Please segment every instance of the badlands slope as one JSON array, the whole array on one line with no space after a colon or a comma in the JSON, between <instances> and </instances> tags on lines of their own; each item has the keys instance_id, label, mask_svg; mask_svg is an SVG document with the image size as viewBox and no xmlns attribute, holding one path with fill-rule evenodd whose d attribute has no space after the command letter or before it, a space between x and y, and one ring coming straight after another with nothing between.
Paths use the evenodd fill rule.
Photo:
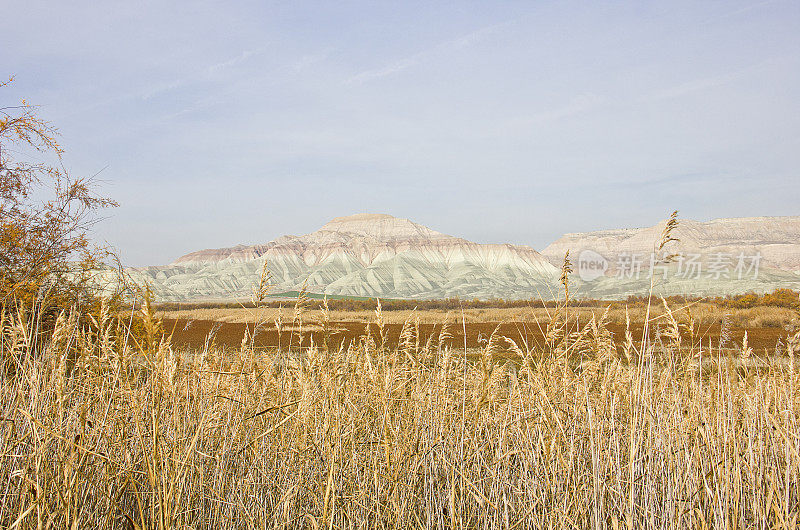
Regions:
<instances>
[{"instance_id":1,"label":"badlands slope","mask_svg":"<svg viewBox=\"0 0 800 530\"><path fill-rule=\"evenodd\" d=\"M681 218L674 234L680 241L668 244L668 252L680 255L667 269L665 279L663 266L658 268L656 287L657 294L723 295L749 292L769 292L777 288L800 289L800 216L715 219L705 223ZM649 289L650 257L665 225L663 221L654 226L645 228L618 229L566 234L545 248L541 253L554 264L560 263L566 251L570 249L570 255L576 262L584 249L596 252L607 260L609 269L604 276L587 282L580 282L580 295L595 298L620 298L632 294L646 293ZM638 256L641 260L642 273L639 278L626 274L618 274L624 269L631 270L630 262L625 263L626 257ZM736 269L741 256L745 269L740 277ZM688 259L694 258L700 264L690 271ZM749 270L754 261L758 262L757 272ZM713 269L716 260L719 276Z\"/></svg>"},{"instance_id":2,"label":"badlands slope","mask_svg":"<svg viewBox=\"0 0 800 530\"><path fill-rule=\"evenodd\" d=\"M361 214L333 219L317 231L301 236L283 236L267 244L204 250L182 256L169 265L130 270L136 281L149 283L159 301L248 299L266 261L273 276L275 293L299 290L305 282L310 293L390 298L549 298L560 291L557 280L564 255L568 249L575 269L573 293L580 297L617 299L650 291L649 258L664 226L664 221L652 227L567 234L545 248L541 254L529 247L506 244L479 244L437 232L408 220L380 214ZM800 289L800 217L763 217L713 220L705 223L682 219L675 234L681 241L670 244L670 252L699 255L702 265L691 273L674 263L655 281L657 294L719 295L770 291L782 287ZM598 278L581 279L579 258L582 250L591 250L607 260L608 270ZM750 271L738 278L735 269L738 256L759 256L758 275ZM642 270L637 274L620 274L620 261L625 254L639 256ZM715 255L728 255L727 274L715 275L709 266Z\"/></svg>"},{"instance_id":3,"label":"badlands slope","mask_svg":"<svg viewBox=\"0 0 800 530\"><path fill-rule=\"evenodd\" d=\"M800 216L786 217L764 217L717 219L705 223L682 218L674 234L681 241L671 246L674 252L710 254L716 253L753 255L760 253L764 267L800 273ZM553 263L560 263L566 251L571 248L571 256L584 249L594 250L614 262L621 253L635 253L649 256L664 227L665 221L654 226L645 228L619 229L566 234L541 251Z\"/></svg>"},{"instance_id":4,"label":"badlands slope","mask_svg":"<svg viewBox=\"0 0 800 530\"><path fill-rule=\"evenodd\" d=\"M266 260L272 274L275 293L300 289L305 281L309 292L342 295L394 298L441 298L457 296L464 298L514 297L521 298L548 296L558 278L558 269L532 248L507 244L479 244L440 233L408 220L380 214L358 214L332 220L315 232L302 236L284 236L266 244L199 251L182 256L167 266L138 268L132 271L135 279L148 282L159 300L241 299L249 297Z\"/></svg>"}]
</instances>

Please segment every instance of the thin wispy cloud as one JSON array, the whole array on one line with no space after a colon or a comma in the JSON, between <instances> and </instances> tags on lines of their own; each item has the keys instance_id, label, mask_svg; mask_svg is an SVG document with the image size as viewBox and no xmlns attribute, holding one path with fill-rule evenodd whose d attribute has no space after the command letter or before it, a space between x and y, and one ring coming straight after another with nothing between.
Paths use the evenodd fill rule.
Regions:
<instances>
[{"instance_id":1,"label":"thin wispy cloud","mask_svg":"<svg viewBox=\"0 0 800 530\"><path fill-rule=\"evenodd\" d=\"M609 4L546 2L442 3L233 3L148 2L134 6L111 0L109 5L13 2L3 14L17 23L5 29L0 62L17 80L1 94L7 101L30 100L60 129L70 171L91 175L104 166L109 194L121 203L96 234L124 251L127 264L163 264L181 253L244 241L258 243L294 231L313 230L328 218L368 209L416 219L435 227L458 227L458 236L501 241L513 230L515 241L543 247L542 233L563 233L563 221L597 227L599 217L613 215L615 225L646 225L641 212L681 210L686 217L795 214L800 190L800 99L800 34L796 30L800 7L793 1L730 0L722 3L670 2L669 7L626 0ZM713 178L714 201L702 195L689 199L650 184L690 174L676 189ZM509 201L515 205L515 229L500 220L509 214ZM550 205L567 195L570 203L556 211ZM443 195L453 207L442 208Z\"/></svg>"},{"instance_id":2,"label":"thin wispy cloud","mask_svg":"<svg viewBox=\"0 0 800 530\"><path fill-rule=\"evenodd\" d=\"M500 125L487 130L477 132L477 137L484 138L496 136L504 137L524 135L530 129L554 124L562 120L598 110L609 103L609 98L604 95L593 93L582 93L567 98L565 102L549 108L539 109L535 112L501 122Z\"/></svg>"},{"instance_id":3,"label":"thin wispy cloud","mask_svg":"<svg viewBox=\"0 0 800 530\"><path fill-rule=\"evenodd\" d=\"M148 100L153 98L163 93L178 89L179 88L184 85L184 81L176 80L171 82L156 84L152 86L147 88L141 95L141 99Z\"/></svg>"},{"instance_id":4,"label":"thin wispy cloud","mask_svg":"<svg viewBox=\"0 0 800 530\"><path fill-rule=\"evenodd\" d=\"M553 122L562 119L576 116L596 109L605 103L607 99L605 96L593 93L585 93L574 96L564 105L543 111L535 114L521 122L527 125L540 124Z\"/></svg>"},{"instance_id":5,"label":"thin wispy cloud","mask_svg":"<svg viewBox=\"0 0 800 530\"><path fill-rule=\"evenodd\" d=\"M363 71L352 76L346 80L346 84L361 84L397 74L401 72L442 54L465 49L487 38L509 23L493 24L453 39L442 42L430 48L393 62L382 67Z\"/></svg>"},{"instance_id":6,"label":"thin wispy cloud","mask_svg":"<svg viewBox=\"0 0 800 530\"><path fill-rule=\"evenodd\" d=\"M326 47L326 48L317 52L304 55L292 64L292 69L298 72L323 62L327 60L334 52L336 48L330 47Z\"/></svg>"},{"instance_id":7,"label":"thin wispy cloud","mask_svg":"<svg viewBox=\"0 0 800 530\"><path fill-rule=\"evenodd\" d=\"M679 98L684 96L724 85L730 83L746 73L742 71L738 71L732 73L696 79L655 91L642 97L640 101L647 102L654 102Z\"/></svg>"},{"instance_id":8,"label":"thin wispy cloud","mask_svg":"<svg viewBox=\"0 0 800 530\"><path fill-rule=\"evenodd\" d=\"M765 7L774 4L781 2L785 2L787 0L765 0L760 2L755 2L740 8L734 9L719 16L722 17L732 17L751 12Z\"/></svg>"},{"instance_id":9,"label":"thin wispy cloud","mask_svg":"<svg viewBox=\"0 0 800 530\"><path fill-rule=\"evenodd\" d=\"M216 63L208 67L206 71L207 74L215 74L224 69L232 67L239 64L260 53L260 50L244 50L238 55L224 61Z\"/></svg>"},{"instance_id":10,"label":"thin wispy cloud","mask_svg":"<svg viewBox=\"0 0 800 530\"><path fill-rule=\"evenodd\" d=\"M700 77L659 89L644 95L639 99L643 102L655 102L675 99L688 95L734 84L735 82L756 74L766 68L775 67L790 67L791 59L782 55L769 57L765 60L726 72L715 75Z\"/></svg>"},{"instance_id":11,"label":"thin wispy cloud","mask_svg":"<svg viewBox=\"0 0 800 530\"><path fill-rule=\"evenodd\" d=\"M345 82L348 84L361 84L388 76L395 74L420 63L421 61L430 52L422 52L413 56L396 61L389 65L376 69L364 71L350 78Z\"/></svg>"}]
</instances>

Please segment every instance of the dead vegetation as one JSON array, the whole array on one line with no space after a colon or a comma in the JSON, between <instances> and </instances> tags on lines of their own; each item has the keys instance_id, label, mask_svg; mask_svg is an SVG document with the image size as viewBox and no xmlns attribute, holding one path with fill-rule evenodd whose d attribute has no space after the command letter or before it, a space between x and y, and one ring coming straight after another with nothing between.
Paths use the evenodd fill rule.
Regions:
<instances>
[{"instance_id":1,"label":"dead vegetation","mask_svg":"<svg viewBox=\"0 0 800 530\"><path fill-rule=\"evenodd\" d=\"M675 311L676 318L683 320L694 319L696 323L703 325L717 325L727 316L735 326L746 328L773 327L784 328L799 318L796 309L770 306L760 306L749 308L727 308L711 302L697 302L690 305L683 306ZM440 323L445 320L462 322L462 316L466 323L548 321L553 313L553 308L466 308L462 311L441 309L383 311L386 323L401 324L410 318L419 318L422 323ZM292 304L287 304L282 308L251 308L247 307L231 308L204 308L169 310L158 310L158 317L179 320L210 320L222 322L255 324L260 321L273 320L282 314L284 318L292 312ZM632 306L616 303L606 303L591 307L573 307L570 311L582 324L601 314L608 308L608 321L617 324L626 323L626 309L633 324L642 324L646 314L645 307L637 305ZM356 311L330 310L329 317L335 321L369 322L373 315L373 311L361 310ZM310 319L318 319L322 313L321 309L312 308L307 311ZM653 315L658 317L664 313L661 307L653 309Z\"/></svg>"},{"instance_id":2,"label":"dead vegetation","mask_svg":"<svg viewBox=\"0 0 800 530\"><path fill-rule=\"evenodd\" d=\"M308 324L329 331L330 313L310 315L301 296L290 313L252 325L238 350L222 352L211 347L176 352L160 329L151 309L140 310L141 330L132 334L125 318L102 311L93 326L82 325L77 313L63 313L48 340L35 339L35 322L19 307L2 311L2 361L0 472L7 478L0 502L0 525L18 528L215 528L496 527L500 528L623 527L792 527L798 517L798 405L800 378L795 361L800 335L788 336L785 362L760 357L744 342L734 352L683 338L687 327L665 303L649 319L659 329L654 341L628 333L621 347L609 339L607 312L576 326L566 305L553 311L546 323L546 342L538 346L518 343L496 333L488 337L477 360L469 360L451 336L455 322L424 342L419 340L417 317L406 319L398 348L385 347L385 313L379 305L372 315L373 326L349 349L329 349L324 340L310 347L298 348ZM284 333L281 351L255 350L252 342L262 326L275 326Z\"/></svg>"}]
</instances>

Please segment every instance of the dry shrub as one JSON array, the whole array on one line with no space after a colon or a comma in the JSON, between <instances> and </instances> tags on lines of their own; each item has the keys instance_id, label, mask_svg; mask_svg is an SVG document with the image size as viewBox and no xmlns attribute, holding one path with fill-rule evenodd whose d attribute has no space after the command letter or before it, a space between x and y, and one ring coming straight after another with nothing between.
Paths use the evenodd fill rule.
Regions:
<instances>
[{"instance_id":1,"label":"dry shrub","mask_svg":"<svg viewBox=\"0 0 800 530\"><path fill-rule=\"evenodd\" d=\"M18 105L0 107L0 305L7 306L21 304L55 318L59 310L78 304L87 312L97 298L103 266L102 261L110 256L109 252L90 243L88 233L100 209L116 206L115 201L96 195L92 178L76 178L71 176L61 163L62 148L57 141L57 129L37 116L37 108L23 101ZM51 158L55 163L41 162L40 158ZM49 325L53 323L45 319L37 322ZM10 80L0 84L0 89L9 84Z\"/></svg>"}]
</instances>

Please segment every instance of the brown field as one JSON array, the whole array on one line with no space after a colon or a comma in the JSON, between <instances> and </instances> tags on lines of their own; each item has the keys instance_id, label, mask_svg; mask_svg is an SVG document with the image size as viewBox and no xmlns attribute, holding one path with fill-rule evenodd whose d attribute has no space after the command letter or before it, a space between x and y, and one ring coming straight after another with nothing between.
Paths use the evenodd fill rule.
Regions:
<instances>
[{"instance_id":1,"label":"brown field","mask_svg":"<svg viewBox=\"0 0 800 530\"><path fill-rule=\"evenodd\" d=\"M396 348L404 322L418 323L420 341L425 342L432 336L437 336L446 322L455 347L479 348L495 330L519 343L540 346L544 341L544 333L556 309L524 308L471 308L460 311L434 310L413 310L382 311L387 346ZM172 334L174 344L189 347L202 347L212 332L215 345L225 347L240 347L247 327L249 335L257 325L255 345L259 347L278 347L285 345L291 332L298 329L291 327L292 307L289 303L287 309L267 308L210 308L163 311L158 314L164 319L166 330ZM719 346L724 319L727 339L725 347L740 346L747 331L749 346L759 353L773 353L797 316L797 311L786 308L765 306L740 309L723 308L713 303L694 303L672 309L676 319L684 324L694 319L695 338ZM329 337L328 346L336 349L349 346L351 342L364 334L368 324L373 337L379 334L374 311L350 311L334 310L329 313L330 325L333 330ZM617 342L624 340L626 325L626 306L616 303L603 306L570 308L571 318L580 326L601 317L608 307L608 328ZM303 330L303 347L323 340L321 327L316 324L322 317L321 309L308 309ZM646 308L635 304L628 309L634 339L641 339ZM664 322L664 308L658 306L651 308L651 337L658 333L658 324ZM280 335L273 323L279 318L287 323ZM682 329L686 341L691 339L688 329Z\"/></svg>"},{"instance_id":2,"label":"brown field","mask_svg":"<svg viewBox=\"0 0 800 530\"><path fill-rule=\"evenodd\" d=\"M246 326L250 335L255 325L236 322L221 322L205 320L165 319L164 323L166 331L172 333L172 342L175 346L194 348L202 347L210 335L216 347L237 348L241 346ZM511 338L520 344L542 345L544 341L544 330L534 323L518 322L468 322L466 326L466 346L470 351L483 346L495 329L501 335ZM746 330L751 349L759 353L773 354L780 340L787 335L782 328L748 328L730 327L728 347L741 345ZM347 349L353 341L363 336L368 326L373 337L379 336L379 329L376 323L368 324L350 321L332 321L334 331L330 334L328 347L335 349ZM265 325L257 330L254 346L262 348L287 346L292 331L298 331L297 327L286 329L281 338L273 325ZM302 347L309 347L312 343L320 345L324 340L323 333L319 326L309 324L303 333ZM394 348L398 346L403 324L391 323L383 325L387 347ZM711 342L716 348L719 342L722 325L716 324L702 328L699 335L705 343ZM437 337L442 330L443 324L419 323L419 338L423 343L432 337ZM459 323L452 323L447 327L452 335L451 344L455 347L464 347L464 327ZM625 325L613 323L606 326L619 344L625 337ZM642 324L632 324L630 328L634 336L640 339L642 335ZM656 335L658 329L652 328L651 337Z\"/></svg>"}]
</instances>

